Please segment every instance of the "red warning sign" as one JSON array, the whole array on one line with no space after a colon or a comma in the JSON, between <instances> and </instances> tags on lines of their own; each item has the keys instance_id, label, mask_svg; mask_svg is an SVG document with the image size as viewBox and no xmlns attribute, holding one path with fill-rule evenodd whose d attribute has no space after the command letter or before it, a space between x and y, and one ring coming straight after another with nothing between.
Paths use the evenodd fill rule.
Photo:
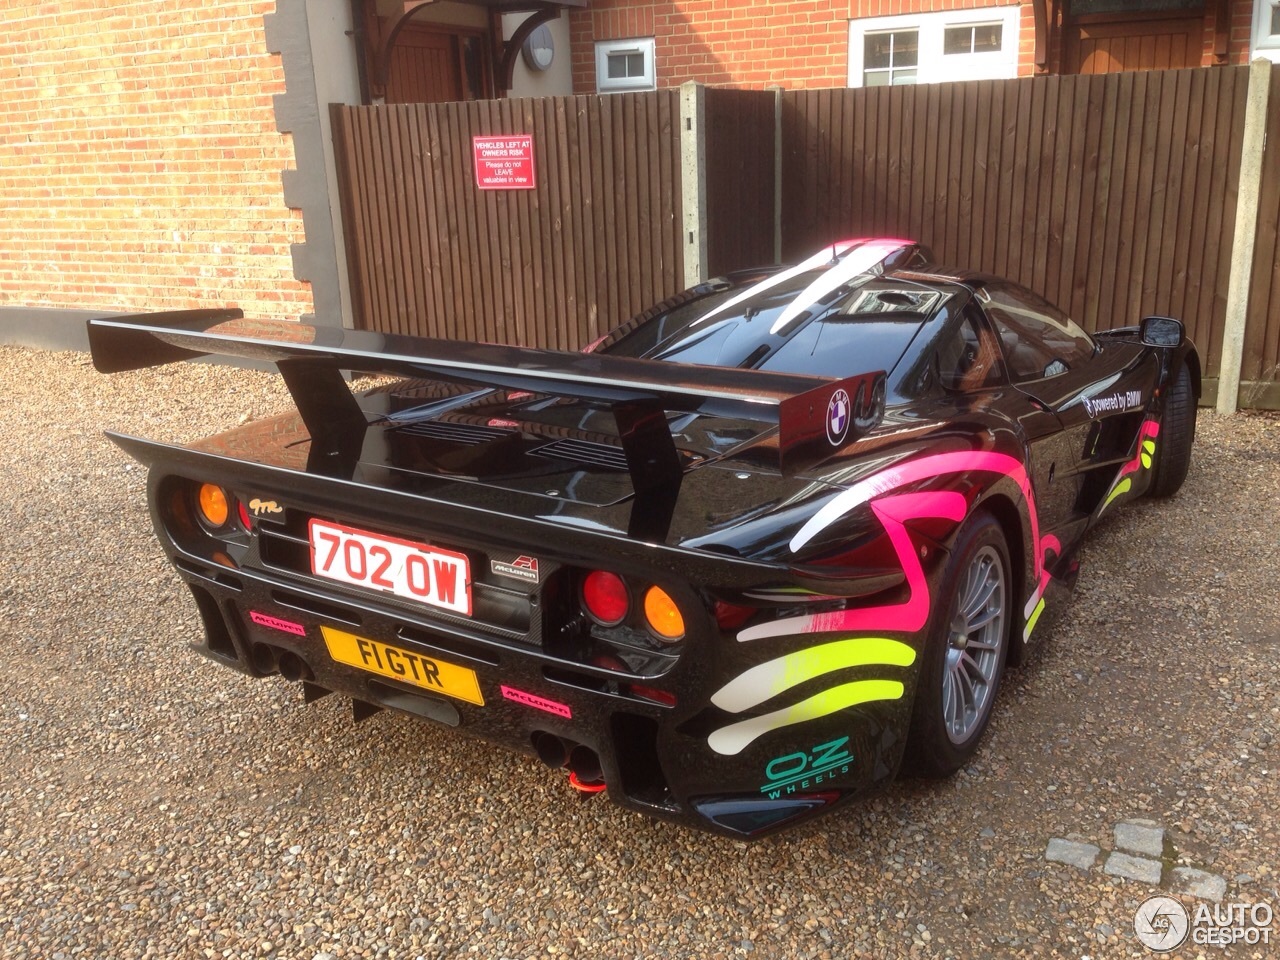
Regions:
<instances>
[{"instance_id":1,"label":"red warning sign","mask_svg":"<svg viewBox=\"0 0 1280 960\"><path fill-rule=\"evenodd\" d=\"M473 137L474 162L477 185L481 190L514 189L534 189L536 185L533 152L533 139L531 135Z\"/></svg>"}]
</instances>

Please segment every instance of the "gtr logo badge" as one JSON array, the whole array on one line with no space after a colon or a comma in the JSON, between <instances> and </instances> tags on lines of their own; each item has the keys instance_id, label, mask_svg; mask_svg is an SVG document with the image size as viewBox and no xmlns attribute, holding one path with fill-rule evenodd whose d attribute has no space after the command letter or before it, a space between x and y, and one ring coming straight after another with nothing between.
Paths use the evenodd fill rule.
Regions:
<instances>
[{"instance_id":1,"label":"gtr logo badge","mask_svg":"<svg viewBox=\"0 0 1280 960\"><path fill-rule=\"evenodd\" d=\"M283 513L283 509L276 501L272 500L264 501L254 497L249 503L249 508L256 518L267 514L279 514Z\"/></svg>"},{"instance_id":2,"label":"gtr logo badge","mask_svg":"<svg viewBox=\"0 0 1280 960\"><path fill-rule=\"evenodd\" d=\"M826 430L829 443L834 446L838 446L843 443L848 432L851 415L849 394L842 388L836 390L832 395L829 401L826 422Z\"/></svg>"},{"instance_id":3,"label":"gtr logo badge","mask_svg":"<svg viewBox=\"0 0 1280 960\"><path fill-rule=\"evenodd\" d=\"M772 799L806 790L848 773L854 758L847 748L849 737L845 736L832 741L816 745L806 752L798 752L774 758L766 765L765 774L767 782L759 789Z\"/></svg>"}]
</instances>

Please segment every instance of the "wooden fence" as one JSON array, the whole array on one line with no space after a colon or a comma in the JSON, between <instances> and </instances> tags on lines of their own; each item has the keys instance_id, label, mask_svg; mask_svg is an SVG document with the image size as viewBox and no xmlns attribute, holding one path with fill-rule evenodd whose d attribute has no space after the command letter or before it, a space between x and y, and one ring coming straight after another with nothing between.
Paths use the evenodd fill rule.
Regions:
<instances>
[{"instance_id":1,"label":"wooden fence","mask_svg":"<svg viewBox=\"0 0 1280 960\"><path fill-rule=\"evenodd\" d=\"M705 120L707 212L708 222L708 273L715 277L736 269L774 263L776 107L773 93L712 88L706 90Z\"/></svg>"},{"instance_id":2,"label":"wooden fence","mask_svg":"<svg viewBox=\"0 0 1280 960\"><path fill-rule=\"evenodd\" d=\"M882 88L788 92L783 95L783 258L797 255L837 236L871 234L912 237L929 245L940 261L1014 278L1056 303L1089 330L1132 324L1148 313L1181 317L1206 358L1206 375L1216 375L1229 273L1248 67L1231 67Z\"/></svg>"},{"instance_id":3,"label":"wooden fence","mask_svg":"<svg viewBox=\"0 0 1280 960\"><path fill-rule=\"evenodd\" d=\"M334 105L331 112L356 327L391 332L576 349L684 285L680 233L678 91L649 94L361 107ZM473 166L472 136L530 133L535 143L536 190L479 190Z\"/></svg>"},{"instance_id":4,"label":"wooden fence","mask_svg":"<svg viewBox=\"0 0 1280 960\"><path fill-rule=\"evenodd\" d=\"M786 262L842 236L895 235L921 240L944 262L1015 278L1059 305L1090 330L1131 324L1147 313L1180 316L1203 353L1209 400L1220 361L1234 230L1249 67L1229 67L879 88L781 92L707 89L697 116L682 116L680 92L384 107L333 107L333 123L357 326L381 330L574 349L684 287L684 245L703 242L709 276L774 261L776 242ZM1273 73L1241 397L1280 407L1280 69ZM472 170L471 139L475 135L531 133L537 166L537 190L480 191ZM681 130L697 123L697 157L681 156ZM700 163L699 176L682 177L682 164ZM698 183L702 196L682 196L682 184Z\"/></svg>"}]
</instances>

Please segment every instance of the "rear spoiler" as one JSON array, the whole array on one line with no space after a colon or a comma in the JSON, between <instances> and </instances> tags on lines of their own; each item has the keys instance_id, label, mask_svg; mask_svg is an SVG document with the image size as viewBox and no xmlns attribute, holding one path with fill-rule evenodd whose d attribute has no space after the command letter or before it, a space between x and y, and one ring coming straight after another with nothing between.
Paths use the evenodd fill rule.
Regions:
<instances>
[{"instance_id":1,"label":"rear spoiler","mask_svg":"<svg viewBox=\"0 0 1280 960\"><path fill-rule=\"evenodd\" d=\"M88 321L88 337L95 368L102 373L122 372L213 355L274 363L281 373L312 439L311 462L324 457L330 467L358 455L368 421L342 377L342 371L380 373L589 400L608 405L615 415L637 499L658 508L655 498L673 504L683 470L665 416L671 410L777 424L777 467L788 475L828 459L876 425L883 414L886 375L882 370L835 381L810 376L357 331L282 321L246 320L238 309L185 311L102 318Z\"/></svg>"}]
</instances>

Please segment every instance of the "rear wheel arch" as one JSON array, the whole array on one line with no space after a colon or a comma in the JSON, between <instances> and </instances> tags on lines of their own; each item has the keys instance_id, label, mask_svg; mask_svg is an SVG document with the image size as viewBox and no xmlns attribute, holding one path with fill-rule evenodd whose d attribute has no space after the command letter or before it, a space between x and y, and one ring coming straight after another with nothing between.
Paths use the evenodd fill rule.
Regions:
<instances>
[{"instance_id":1,"label":"rear wheel arch","mask_svg":"<svg viewBox=\"0 0 1280 960\"><path fill-rule=\"evenodd\" d=\"M1008 665L1017 666L1023 662L1025 654L1025 643L1021 640L1023 627L1021 610L1029 591L1029 576L1030 550L1034 549L1020 511L1013 499L1003 493L994 493L981 500L975 509L983 509L990 513L1003 529L1010 562L1011 591L1015 601L1011 608L1015 615L1008 652Z\"/></svg>"},{"instance_id":2,"label":"rear wheel arch","mask_svg":"<svg viewBox=\"0 0 1280 960\"><path fill-rule=\"evenodd\" d=\"M1012 612L1019 605L1012 588L1012 566L1006 530L985 502L969 512L956 537L941 578L944 593L932 609L919 662L910 729L902 765L908 773L932 778L948 776L964 765L976 751L990 722L1010 646Z\"/></svg>"}]
</instances>

